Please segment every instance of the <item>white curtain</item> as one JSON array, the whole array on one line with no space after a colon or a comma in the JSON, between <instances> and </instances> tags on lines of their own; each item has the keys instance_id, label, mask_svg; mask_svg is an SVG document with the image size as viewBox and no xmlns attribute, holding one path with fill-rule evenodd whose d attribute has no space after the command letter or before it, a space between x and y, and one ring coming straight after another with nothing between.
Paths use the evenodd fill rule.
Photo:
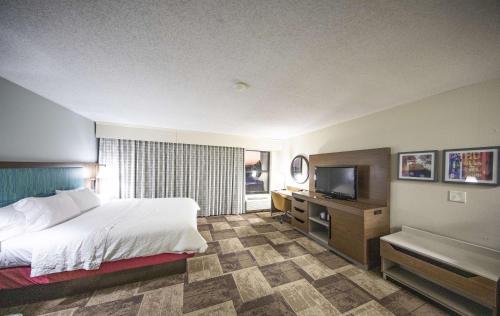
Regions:
<instances>
[{"instance_id":1,"label":"white curtain","mask_svg":"<svg viewBox=\"0 0 500 316\"><path fill-rule=\"evenodd\" d=\"M101 188L108 196L120 198L151 198L174 197L190 197L197 201L201 208L200 215L241 214L244 210L244 148L154 142L100 138L99 143L99 164L106 165L108 177L101 181Z\"/></svg>"}]
</instances>

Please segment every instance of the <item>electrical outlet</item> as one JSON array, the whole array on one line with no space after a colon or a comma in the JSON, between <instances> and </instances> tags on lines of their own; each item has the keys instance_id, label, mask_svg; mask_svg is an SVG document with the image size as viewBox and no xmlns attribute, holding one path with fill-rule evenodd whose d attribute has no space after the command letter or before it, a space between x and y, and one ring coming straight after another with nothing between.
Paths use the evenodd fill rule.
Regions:
<instances>
[{"instance_id":1,"label":"electrical outlet","mask_svg":"<svg viewBox=\"0 0 500 316\"><path fill-rule=\"evenodd\" d=\"M449 201L460 203L466 203L466 192L458 191L449 191Z\"/></svg>"}]
</instances>

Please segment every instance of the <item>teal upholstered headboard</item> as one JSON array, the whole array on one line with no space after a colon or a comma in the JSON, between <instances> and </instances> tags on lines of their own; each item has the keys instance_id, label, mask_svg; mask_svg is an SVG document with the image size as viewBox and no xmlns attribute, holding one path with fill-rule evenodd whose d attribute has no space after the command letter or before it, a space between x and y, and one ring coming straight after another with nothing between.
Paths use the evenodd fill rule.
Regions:
<instances>
[{"instance_id":1,"label":"teal upholstered headboard","mask_svg":"<svg viewBox=\"0 0 500 316\"><path fill-rule=\"evenodd\" d=\"M26 197L35 196L39 197L53 195L56 190L61 190L74 189L85 185L85 177L88 177L86 169L93 165L77 164L43 163L14 163L0 162L0 207L6 206Z\"/></svg>"}]
</instances>

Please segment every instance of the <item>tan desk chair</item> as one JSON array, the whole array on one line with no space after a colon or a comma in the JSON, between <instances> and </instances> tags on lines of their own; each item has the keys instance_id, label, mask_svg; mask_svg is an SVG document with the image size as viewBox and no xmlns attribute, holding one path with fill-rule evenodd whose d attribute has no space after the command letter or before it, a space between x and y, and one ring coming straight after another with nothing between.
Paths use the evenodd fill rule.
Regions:
<instances>
[{"instance_id":1,"label":"tan desk chair","mask_svg":"<svg viewBox=\"0 0 500 316\"><path fill-rule=\"evenodd\" d=\"M272 202L273 206L272 209L281 211L285 213L282 216L280 221L284 220L283 219L286 215L285 214L287 213L291 211L291 200L288 199L282 195L276 192L271 192Z\"/></svg>"}]
</instances>

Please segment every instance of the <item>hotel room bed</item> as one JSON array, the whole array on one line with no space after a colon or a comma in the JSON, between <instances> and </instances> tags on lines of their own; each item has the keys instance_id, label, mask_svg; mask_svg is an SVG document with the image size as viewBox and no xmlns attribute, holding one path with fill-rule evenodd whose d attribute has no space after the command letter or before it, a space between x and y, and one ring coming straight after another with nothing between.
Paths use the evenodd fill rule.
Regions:
<instances>
[{"instance_id":1,"label":"hotel room bed","mask_svg":"<svg viewBox=\"0 0 500 316\"><path fill-rule=\"evenodd\" d=\"M56 298L113 286L155 278L186 271L187 259L196 253L205 251L208 244L198 232L196 219L199 206L194 200L185 198L116 200L101 205L94 193L82 192L82 187L93 187L88 175L95 175L99 165L92 163L27 162L0 162L0 206L4 214L0 218L0 307L11 306ZM68 195L74 203L68 200Z\"/></svg>"},{"instance_id":2,"label":"hotel room bed","mask_svg":"<svg viewBox=\"0 0 500 316\"><path fill-rule=\"evenodd\" d=\"M196 215L199 208L194 200L186 198L166 198L164 199L137 199L113 200L65 222L44 230L25 234L3 242L0 254L0 280L2 276L10 282L0 282L0 289L16 287L23 285L49 282L52 274L54 280L64 280L62 272L74 271L79 273L66 274L73 277L92 275L79 270L99 270L102 264L110 271L119 271L118 267L125 268L171 261L176 258L185 259L187 254L206 251L207 243L197 231ZM30 280L15 282L27 277L26 269L30 266ZM116 262L114 266L110 264Z\"/></svg>"}]
</instances>

